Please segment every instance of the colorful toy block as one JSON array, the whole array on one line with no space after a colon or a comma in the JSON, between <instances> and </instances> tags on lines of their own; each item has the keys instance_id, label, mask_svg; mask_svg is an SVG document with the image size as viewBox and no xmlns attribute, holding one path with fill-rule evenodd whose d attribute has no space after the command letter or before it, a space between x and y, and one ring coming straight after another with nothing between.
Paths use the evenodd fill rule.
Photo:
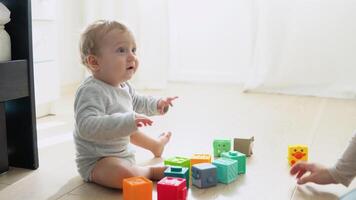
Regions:
<instances>
[{"instance_id":1,"label":"colorful toy block","mask_svg":"<svg viewBox=\"0 0 356 200\"><path fill-rule=\"evenodd\" d=\"M288 162L290 166L294 165L297 161L307 161L308 159L308 147L305 145L289 145L288 148Z\"/></svg>"},{"instance_id":2,"label":"colorful toy block","mask_svg":"<svg viewBox=\"0 0 356 200\"><path fill-rule=\"evenodd\" d=\"M126 200L138 200L136 199L145 200L152 200L152 190L153 186L152 181L149 180L144 177L130 177L132 178L127 178L123 180L123 199Z\"/></svg>"},{"instance_id":3,"label":"colorful toy block","mask_svg":"<svg viewBox=\"0 0 356 200\"><path fill-rule=\"evenodd\" d=\"M237 151L231 151L229 152L225 152L221 154L221 157L225 158L229 158L237 161L238 169L238 174L245 174L246 172L246 155Z\"/></svg>"},{"instance_id":4,"label":"colorful toy block","mask_svg":"<svg viewBox=\"0 0 356 200\"><path fill-rule=\"evenodd\" d=\"M231 142L230 140L220 139L215 139L213 142L214 156L216 157L220 157L221 153L230 151L231 149Z\"/></svg>"},{"instance_id":5,"label":"colorful toy block","mask_svg":"<svg viewBox=\"0 0 356 200\"><path fill-rule=\"evenodd\" d=\"M240 138L234 138L234 151L236 151L240 152L244 154L248 157L250 157L253 153L253 147L254 137L252 137L248 139Z\"/></svg>"},{"instance_id":6,"label":"colorful toy block","mask_svg":"<svg viewBox=\"0 0 356 200\"><path fill-rule=\"evenodd\" d=\"M164 161L164 165L175 166L179 166L183 167L190 168L190 159L188 158L176 156L176 157L169 158L165 160Z\"/></svg>"},{"instance_id":7,"label":"colorful toy block","mask_svg":"<svg viewBox=\"0 0 356 200\"><path fill-rule=\"evenodd\" d=\"M217 183L217 170L216 166L210 163L200 163L198 164L194 164L192 167L192 184L199 188L205 188L215 186Z\"/></svg>"},{"instance_id":8,"label":"colorful toy block","mask_svg":"<svg viewBox=\"0 0 356 200\"><path fill-rule=\"evenodd\" d=\"M215 160L211 163L217 167L217 178L218 182L220 182L226 184L230 183L235 180L237 179L238 171L237 161L227 158L220 158Z\"/></svg>"},{"instance_id":9,"label":"colorful toy block","mask_svg":"<svg viewBox=\"0 0 356 200\"><path fill-rule=\"evenodd\" d=\"M186 179L186 185L188 189L189 187L189 178L190 180L189 173L189 169L185 167L175 166L169 166L164 172L164 176L175 177L183 178Z\"/></svg>"},{"instance_id":10,"label":"colorful toy block","mask_svg":"<svg viewBox=\"0 0 356 200\"><path fill-rule=\"evenodd\" d=\"M157 194L158 200L186 200L187 194L186 180L182 178L170 177L164 177L164 178L160 180L157 184Z\"/></svg>"},{"instance_id":11,"label":"colorful toy block","mask_svg":"<svg viewBox=\"0 0 356 200\"><path fill-rule=\"evenodd\" d=\"M191 158L190 162L190 166L191 168L194 164L205 163L211 163L211 155L209 154L193 154L193 156Z\"/></svg>"}]
</instances>

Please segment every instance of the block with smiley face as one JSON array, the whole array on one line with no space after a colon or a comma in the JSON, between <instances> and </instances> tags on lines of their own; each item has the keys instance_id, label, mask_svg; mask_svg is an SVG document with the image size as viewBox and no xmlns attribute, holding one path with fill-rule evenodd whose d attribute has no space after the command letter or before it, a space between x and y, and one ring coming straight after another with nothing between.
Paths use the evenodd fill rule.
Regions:
<instances>
[{"instance_id":1,"label":"block with smiley face","mask_svg":"<svg viewBox=\"0 0 356 200\"><path fill-rule=\"evenodd\" d=\"M216 157L220 157L221 155L221 153L225 152L229 152L231 149L231 141L226 139L216 139L213 141L213 145L214 155Z\"/></svg>"},{"instance_id":2,"label":"block with smiley face","mask_svg":"<svg viewBox=\"0 0 356 200\"><path fill-rule=\"evenodd\" d=\"M288 148L288 162L290 166L294 165L296 162L301 161L307 161L308 159L308 146L306 145L302 145L298 144L296 145L289 145Z\"/></svg>"}]
</instances>

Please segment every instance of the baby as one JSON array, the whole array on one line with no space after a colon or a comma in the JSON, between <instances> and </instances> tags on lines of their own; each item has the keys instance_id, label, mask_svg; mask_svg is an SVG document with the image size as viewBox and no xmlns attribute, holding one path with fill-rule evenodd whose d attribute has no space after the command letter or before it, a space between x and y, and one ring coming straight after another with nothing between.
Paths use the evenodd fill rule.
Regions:
<instances>
[{"instance_id":1,"label":"baby","mask_svg":"<svg viewBox=\"0 0 356 200\"><path fill-rule=\"evenodd\" d=\"M88 68L92 75L82 82L76 93L74 106L75 112L75 123L74 138L76 149L76 161L79 173L86 182L93 182L105 186L115 188L122 188L122 179L134 176L143 176L153 180L160 180L166 167L162 166L156 167L142 167L135 165L135 157L132 151L128 148L129 142L152 152L154 156L160 157L171 136L170 132L163 133L157 138L153 138L139 131L138 127L147 126L153 123L146 115L164 115L177 97L170 97L162 99L139 95L127 81L131 79L138 68L138 60L136 54L136 45L133 35L126 26L115 21L107 21L101 20L90 25L81 36L80 49L82 63Z\"/></svg>"}]
</instances>

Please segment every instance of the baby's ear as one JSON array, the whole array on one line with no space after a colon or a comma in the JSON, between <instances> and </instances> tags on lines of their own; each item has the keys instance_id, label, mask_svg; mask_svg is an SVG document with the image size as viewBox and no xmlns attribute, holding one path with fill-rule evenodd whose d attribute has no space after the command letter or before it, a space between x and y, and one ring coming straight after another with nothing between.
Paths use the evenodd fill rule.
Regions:
<instances>
[{"instance_id":1,"label":"baby's ear","mask_svg":"<svg viewBox=\"0 0 356 200\"><path fill-rule=\"evenodd\" d=\"M86 59L86 62L88 66L91 71L95 72L99 71L100 68L98 62L97 57L94 55L88 55Z\"/></svg>"}]
</instances>

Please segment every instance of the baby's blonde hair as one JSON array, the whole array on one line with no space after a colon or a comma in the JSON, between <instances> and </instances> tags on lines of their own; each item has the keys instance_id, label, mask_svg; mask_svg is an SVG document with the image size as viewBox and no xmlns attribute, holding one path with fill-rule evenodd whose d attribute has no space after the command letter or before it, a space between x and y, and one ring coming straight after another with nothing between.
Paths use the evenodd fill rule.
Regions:
<instances>
[{"instance_id":1,"label":"baby's blonde hair","mask_svg":"<svg viewBox=\"0 0 356 200\"><path fill-rule=\"evenodd\" d=\"M125 32L130 30L124 25L116 21L102 20L98 20L93 23L87 27L81 36L79 49L80 47L81 62L86 66L88 66L87 59L88 55L100 55L100 40L103 39L106 34L112 30L117 29Z\"/></svg>"}]
</instances>

